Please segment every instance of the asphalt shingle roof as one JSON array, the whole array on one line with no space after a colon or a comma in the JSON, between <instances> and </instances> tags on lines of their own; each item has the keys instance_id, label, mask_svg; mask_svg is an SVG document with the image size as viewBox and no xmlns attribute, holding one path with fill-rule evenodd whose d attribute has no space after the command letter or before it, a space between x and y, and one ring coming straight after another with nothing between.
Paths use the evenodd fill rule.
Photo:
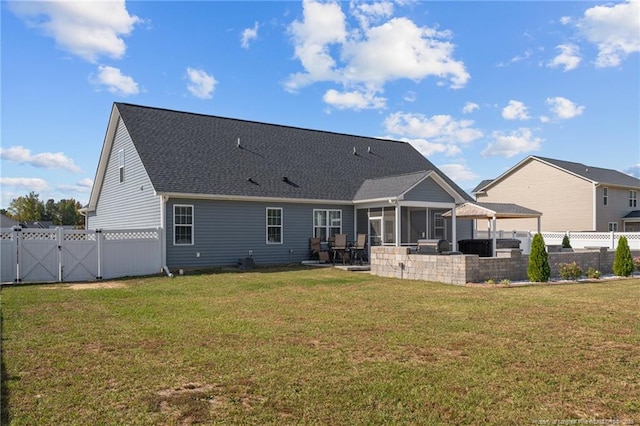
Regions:
<instances>
[{"instance_id":1,"label":"asphalt shingle roof","mask_svg":"<svg viewBox=\"0 0 640 426\"><path fill-rule=\"evenodd\" d=\"M634 187L640 187L640 179L615 170L590 166L580 163L558 160L539 156L533 157L554 165L589 180L603 184L607 184L619 186Z\"/></svg>"},{"instance_id":2,"label":"asphalt shingle roof","mask_svg":"<svg viewBox=\"0 0 640 426\"><path fill-rule=\"evenodd\" d=\"M120 103L115 103L120 115L157 193L240 196L352 201L365 180L428 170L433 170L465 198L469 196L408 143L291 127Z\"/></svg>"},{"instance_id":3,"label":"asphalt shingle roof","mask_svg":"<svg viewBox=\"0 0 640 426\"><path fill-rule=\"evenodd\" d=\"M370 179L365 180L353 199L355 200L367 200L396 197L402 194L425 178L431 172L427 171L420 171L422 172L412 173L394 176Z\"/></svg>"}]
</instances>

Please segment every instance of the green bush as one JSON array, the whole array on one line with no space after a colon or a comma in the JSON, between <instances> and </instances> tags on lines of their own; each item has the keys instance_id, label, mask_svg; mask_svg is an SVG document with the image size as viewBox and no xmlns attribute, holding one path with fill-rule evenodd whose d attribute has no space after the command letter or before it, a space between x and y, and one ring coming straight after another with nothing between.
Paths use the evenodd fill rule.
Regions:
<instances>
[{"instance_id":1,"label":"green bush","mask_svg":"<svg viewBox=\"0 0 640 426\"><path fill-rule=\"evenodd\" d=\"M565 234L562 241L562 248L572 248L570 242L569 236L566 234Z\"/></svg>"},{"instance_id":2,"label":"green bush","mask_svg":"<svg viewBox=\"0 0 640 426\"><path fill-rule=\"evenodd\" d=\"M561 277L566 280L576 280L582 276L583 272L580 266L574 261L570 263L562 263L558 265L558 271Z\"/></svg>"},{"instance_id":3,"label":"green bush","mask_svg":"<svg viewBox=\"0 0 640 426\"><path fill-rule=\"evenodd\" d=\"M591 279L600 279L601 275L600 271L590 266L587 272L587 277Z\"/></svg>"},{"instance_id":4,"label":"green bush","mask_svg":"<svg viewBox=\"0 0 640 426\"><path fill-rule=\"evenodd\" d=\"M534 237L531 244L531 251L529 257L527 273L529 280L533 282L548 282L550 275L550 267L548 261L548 255L542 235L538 233Z\"/></svg>"},{"instance_id":5,"label":"green bush","mask_svg":"<svg viewBox=\"0 0 640 426\"><path fill-rule=\"evenodd\" d=\"M626 277L632 274L634 269L634 265L633 260L626 236L622 236L619 240L615 255L613 266L613 270L614 274L618 276L622 276Z\"/></svg>"}]
</instances>

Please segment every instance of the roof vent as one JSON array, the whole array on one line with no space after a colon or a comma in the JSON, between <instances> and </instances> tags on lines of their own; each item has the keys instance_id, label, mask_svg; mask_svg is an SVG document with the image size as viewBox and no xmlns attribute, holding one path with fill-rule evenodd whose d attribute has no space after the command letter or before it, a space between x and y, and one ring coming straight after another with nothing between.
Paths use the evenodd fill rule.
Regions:
<instances>
[{"instance_id":1,"label":"roof vent","mask_svg":"<svg viewBox=\"0 0 640 426\"><path fill-rule=\"evenodd\" d=\"M287 176L283 176L282 179L282 181L287 183L289 182L289 178Z\"/></svg>"},{"instance_id":2,"label":"roof vent","mask_svg":"<svg viewBox=\"0 0 640 426\"><path fill-rule=\"evenodd\" d=\"M357 155L356 147L353 147L353 155Z\"/></svg>"},{"instance_id":3,"label":"roof vent","mask_svg":"<svg viewBox=\"0 0 640 426\"><path fill-rule=\"evenodd\" d=\"M250 177L246 180L249 182L253 184L259 185L258 184L254 179L253 181L252 177Z\"/></svg>"},{"instance_id":4,"label":"roof vent","mask_svg":"<svg viewBox=\"0 0 640 426\"><path fill-rule=\"evenodd\" d=\"M237 148L242 148L240 140L240 138L238 138L237 141Z\"/></svg>"},{"instance_id":5,"label":"roof vent","mask_svg":"<svg viewBox=\"0 0 640 426\"><path fill-rule=\"evenodd\" d=\"M371 147L369 146L367 150L368 153L371 153Z\"/></svg>"}]
</instances>

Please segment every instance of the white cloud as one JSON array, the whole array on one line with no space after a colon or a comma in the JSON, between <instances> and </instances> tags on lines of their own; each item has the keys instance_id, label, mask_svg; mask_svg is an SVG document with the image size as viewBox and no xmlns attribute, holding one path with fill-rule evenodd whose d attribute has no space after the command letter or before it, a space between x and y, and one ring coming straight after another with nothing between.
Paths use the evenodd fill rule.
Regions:
<instances>
[{"instance_id":1,"label":"white cloud","mask_svg":"<svg viewBox=\"0 0 640 426\"><path fill-rule=\"evenodd\" d=\"M77 173L81 172L81 170L78 166L74 164L74 161L61 152L54 153L46 152L33 155L30 150L21 146L13 146L8 148L0 148L0 158L9 161L21 164L27 164L35 167L49 169L62 169Z\"/></svg>"},{"instance_id":2,"label":"white cloud","mask_svg":"<svg viewBox=\"0 0 640 426\"><path fill-rule=\"evenodd\" d=\"M96 78L90 77L90 80L95 84L106 86L108 91L111 93L123 96L135 95L139 93L140 91L137 84L132 77L128 76L122 74L120 69L113 67L100 65L98 68L98 74Z\"/></svg>"},{"instance_id":3,"label":"white cloud","mask_svg":"<svg viewBox=\"0 0 640 426\"><path fill-rule=\"evenodd\" d=\"M475 123L471 120L456 120L447 115L437 115L430 117L419 114L398 112L387 116L384 123L388 132L403 137L421 152L426 155L438 152L448 155L455 155L461 153L458 145L471 143L483 136L483 132L471 126Z\"/></svg>"},{"instance_id":4,"label":"white cloud","mask_svg":"<svg viewBox=\"0 0 640 426\"><path fill-rule=\"evenodd\" d=\"M624 172L628 174L637 178L640 178L640 163L638 163L624 170Z\"/></svg>"},{"instance_id":5,"label":"white cloud","mask_svg":"<svg viewBox=\"0 0 640 426\"><path fill-rule=\"evenodd\" d=\"M378 109L384 107L387 99L380 97L376 97L373 92L371 93L363 93L358 91L346 92L339 92L333 89L329 89L323 97L324 102L339 109L352 109L356 110L369 109Z\"/></svg>"},{"instance_id":6,"label":"white cloud","mask_svg":"<svg viewBox=\"0 0 640 426\"><path fill-rule=\"evenodd\" d=\"M450 41L451 33L417 25L407 18L390 18L394 6L389 2L365 3L351 3L350 11L359 22L359 29L347 31L347 19L338 2L319 3L313 0L304 0L303 5L303 19L292 22L289 29L295 49L295 56L300 62L304 70L290 75L284 84L287 90L293 92L316 82L332 82L343 86L345 93L359 91L364 97L373 96L384 91L384 86L387 82L402 79L420 80L430 76L449 81L451 88L462 88L470 77L461 61L453 59L454 46Z\"/></svg>"},{"instance_id":7,"label":"white cloud","mask_svg":"<svg viewBox=\"0 0 640 426\"><path fill-rule=\"evenodd\" d=\"M187 87L190 93L199 98L204 99L209 99L211 98L217 82L213 76L206 73L204 70L191 68L190 67L186 70L189 83Z\"/></svg>"},{"instance_id":8,"label":"white cloud","mask_svg":"<svg viewBox=\"0 0 640 426\"><path fill-rule=\"evenodd\" d=\"M481 153L482 157L493 156L502 156L508 158L520 154L539 150L543 139L534 136L529 128L521 128L507 134L507 133L496 131L492 133L493 142L490 142L487 147Z\"/></svg>"},{"instance_id":9,"label":"white cloud","mask_svg":"<svg viewBox=\"0 0 640 426\"><path fill-rule=\"evenodd\" d=\"M598 55L596 61L596 67L614 67L619 65L629 54L640 51L640 0L629 0L628 1L611 5L600 5L587 9L582 17L577 21L576 26L583 37L588 41L596 45L598 49Z\"/></svg>"},{"instance_id":10,"label":"white cloud","mask_svg":"<svg viewBox=\"0 0 640 426\"><path fill-rule=\"evenodd\" d=\"M478 109L479 109L479 105L475 103L471 102L466 102L462 110L463 113L466 114L470 113Z\"/></svg>"},{"instance_id":11,"label":"white cloud","mask_svg":"<svg viewBox=\"0 0 640 426\"><path fill-rule=\"evenodd\" d=\"M47 190L49 188L48 183L44 179L36 178L16 178L0 177L0 184L4 187L10 187L14 188L21 189L38 192ZM3 193L5 190L3 187Z\"/></svg>"},{"instance_id":12,"label":"white cloud","mask_svg":"<svg viewBox=\"0 0 640 426\"><path fill-rule=\"evenodd\" d=\"M119 59L125 54L126 46L122 36L130 35L136 24L140 23L141 19L134 15L130 15L126 9L125 0L99 1L61 1L17 1L9 3L9 8L29 26L43 31L45 35L52 37L60 48L76 55L90 62L96 62L98 57L105 56L115 59Z\"/></svg>"},{"instance_id":13,"label":"white cloud","mask_svg":"<svg viewBox=\"0 0 640 426\"><path fill-rule=\"evenodd\" d=\"M551 98L547 98L545 103L549 106L550 111L554 114L556 118L561 119L570 119L582 114L586 107L578 105L567 99L563 97L555 97Z\"/></svg>"},{"instance_id":14,"label":"white cloud","mask_svg":"<svg viewBox=\"0 0 640 426\"><path fill-rule=\"evenodd\" d=\"M572 23L572 18L568 16L564 16L560 18L560 23L563 25L567 25L571 23Z\"/></svg>"},{"instance_id":15,"label":"white cloud","mask_svg":"<svg viewBox=\"0 0 640 426\"><path fill-rule=\"evenodd\" d=\"M241 35L241 46L246 49L250 48L249 47L249 41L257 39L259 26L258 22L255 22L253 28L248 28L244 29Z\"/></svg>"},{"instance_id":16,"label":"white cloud","mask_svg":"<svg viewBox=\"0 0 640 426\"><path fill-rule=\"evenodd\" d=\"M93 180L88 178L84 178L76 183L75 185L60 185L57 189L65 192L69 192L88 193L91 191L93 184Z\"/></svg>"},{"instance_id":17,"label":"white cloud","mask_svg":"<svg viewBox=\"0 0 640 426\"><path fill-rule=\"evenodd\" d=\"M452 144L432 142L419 138L412 138L392 136L388 136L384 138L386 139L399 140L410 144L425 157L429 157L435 154L443 154L449 157L461 154L461 149L456 145Z\"/></svg>"},{"instance_id":18,"label":"white cloud","mask_svg":"<svg viewBox=\"0 0 640 426\"><path fill-rule=\"evenodd\" d=\"M351 13L359 22L361 27L365 29L369 28L371 24L379 22L385 18L390 17L393 13L394 6L392 2L388 1L372 2L367 2L351 1L350 5Z\"/></svg>"},{"instance_id":19,"label":"white cloud","mask_svg":"<svg viewBox=\"0 0 640 426\"><path fill-rule=\"evenodd\" d=\"M466 164L444 164L437 167L446 174L450 178L455 182L464 181L469 181L477 179L479 176L474 173L468 168Z\"/></svg>"},{"instance_id":20,"label":"white cloud","mask_svg":"<svg viewBox=\"0 0 640 426\"><path fill-rule=\"evenodd\" d=\"M560 66L564 66L564 71L568 71L577 68L581 61L580 51L579 47L573 44L562 44L555 47L561 52L551 61L547 65L548 67L555 68Z\"/></svg>"},{"instance_id":21,"label":"white cloud","mask_svg":"<svg viewBox=\"0 0 640 426\"><path fill-rule=\"evenodd\" d=\"M502 113L502 117L507 120L527 120L531 118L528 114L527 107L521 101L510 100L507 106L503 108Z\"/></svg>"}]
</instances>

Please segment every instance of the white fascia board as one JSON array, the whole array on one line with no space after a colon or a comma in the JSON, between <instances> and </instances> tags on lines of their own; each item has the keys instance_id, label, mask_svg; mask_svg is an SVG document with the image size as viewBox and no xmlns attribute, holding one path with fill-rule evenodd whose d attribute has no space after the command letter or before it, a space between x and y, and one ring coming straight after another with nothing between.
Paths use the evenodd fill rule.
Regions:
<instances>
[{"instance_id":1,"label":"white fascia board","mask_svg":"<svg viewBox=\"0 0 640 426\"><path fill-rule=\"evenodd\" d=\"M89 201L87 208L87 212L91 212L95 211L99 196L106 172L107 167L110 154L113 144L118 123L120 119L120 115L115 103L114 102L112 109L102 148L96 173L93 184Z\"/></svg>"},{"instance_id":2,"label":"white fascia board","mask_svg":"<svg viewBox=\"0 0 640 426\"><path fill-rule=\"evenodd\" d=\"M156 195L165 196L170 198L189 199L225 201L261 202L276 203L288 203L311 204L354 205L353 201L335 200L311 199L282 198L278 197L266 197L244 196L229 195L209 194L170 193L166 192L155 192Z\"/></svg>"}]
</instances>

